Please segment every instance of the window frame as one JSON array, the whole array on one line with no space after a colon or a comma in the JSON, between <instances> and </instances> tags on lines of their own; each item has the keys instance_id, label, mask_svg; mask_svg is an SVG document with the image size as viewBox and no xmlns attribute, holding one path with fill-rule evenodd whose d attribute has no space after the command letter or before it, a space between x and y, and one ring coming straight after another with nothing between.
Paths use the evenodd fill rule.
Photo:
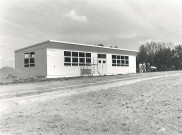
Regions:
<instances>
[{"instance_id":1,"label":"window frame","mask_svg":"<svg viewBox=\"0 0 182 135\"><path fill-rule=\"evenodd\" d=\"M35 52L31 52L33 51L24 53L24 67L35 67ZM26 63L26 61L27 61L27 62Z\"/></svg>"},{"instance_id":2,"label":"window frame","mask_svg":"<svg viewBox=\"0 0 182 135\"><path fill-rule=\"evenodd\" d=\"M64 52L64 66L86 66L84 65L88 66L91 66L91 56L92 54L90 52L76 51L65 50ZM66 58L70 58L71 60L70 62L66 62L65 59ZM72 54L70 55L68 57L68 54ZM77 61L74 60L78 59L77 60ZM65 54L67 55L66 57ZM65 53L66 51L67 53Z\"/></svg>"},{"instance_id":3,"label":"window frame","mask_svg":"<svg viewBox=\"0 0 182 135\"><path fill-rule=\"evenodd\" d=\"M112 66L129 66L129 56L128 55L124 55L112 54L111 59L112 57Z\"/></svg>"},{"instance_id":4,"label":"window frame","mask_svg":"<svg viewBox=\"0 0 182 135\"><path fill-rule=\"evenodd\" d=\"M106 59L107 57L107 55L103 53L98 53L97 56L97 58L102 59Z\"/></svg>"}]
</instances>

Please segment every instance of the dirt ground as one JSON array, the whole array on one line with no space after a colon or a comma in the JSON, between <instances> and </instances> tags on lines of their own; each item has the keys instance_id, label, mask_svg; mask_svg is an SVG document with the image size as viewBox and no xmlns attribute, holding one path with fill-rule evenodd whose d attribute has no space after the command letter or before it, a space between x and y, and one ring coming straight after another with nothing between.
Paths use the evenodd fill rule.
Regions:
<instances>
[{"instance_id":1,"label":"dirt ground","mask_svg":"<svg viewBox=\"0 0 182 135\"><path fill-rule=\"evenodd\" d=\"M32 134L53 135L59 135L63 134L69 135L74 134L81 135L79 134L101 135L99 134L110 135L114 134L123 135L178 135L182 134L182 79L181 72L166 72L162 73L157 73L141 74L132 75L133 79L123 80L116 82L97 85L82 89L72 90L63 94L54 94L49 98L50 95L39 97L37 99L22 103L22 100L5 102L1 103L4 108L8 108L12 109L0 114L0 130L1 134L26 135ZM54 83L59 84L55 82L49 85L54 86ZM109 79L120 79L118 77ZM15 85L9 85L9 87L13 87ZM106 81L107 77L105 77ZM28 85L32 84L25 84Z\"/></svg>"}]
</instances>

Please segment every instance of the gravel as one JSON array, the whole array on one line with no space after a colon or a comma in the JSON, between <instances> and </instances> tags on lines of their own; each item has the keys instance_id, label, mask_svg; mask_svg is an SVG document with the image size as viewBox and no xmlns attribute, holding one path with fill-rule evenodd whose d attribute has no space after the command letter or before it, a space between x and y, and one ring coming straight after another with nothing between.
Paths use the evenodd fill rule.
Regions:
<instances>
[{"instance_id":1,"label":"gravel","mask_svg":"<svg viewBox=\"0 0 182 135\"><path fill-rule=\"evenodd\" d=\"M15 103L11 101L8 105L12 105L14 109L4 114L1 114L0 121L0 130L1 134L10 134L14 135L21 134L25 135L32 134L39 134L48 135L52 134L57 135L83 135L87 134L94 135L110 135L114 134L123 135L178 135L182 134L182 95L181 87L182 83L182 76L170 76L142 81L126 85L104 89L97 91L92 91L85 93L81 93L64 97L58 97L41 101L32 102L24 104Z\"/></svg>"}]
</instances>

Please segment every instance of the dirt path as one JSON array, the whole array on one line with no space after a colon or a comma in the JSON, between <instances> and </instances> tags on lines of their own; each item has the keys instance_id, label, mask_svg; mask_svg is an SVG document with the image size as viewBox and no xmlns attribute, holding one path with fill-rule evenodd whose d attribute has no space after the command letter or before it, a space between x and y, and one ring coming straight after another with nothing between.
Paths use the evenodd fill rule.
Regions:
<instances>
[{"instance_id":1,"label":"dirt path","mask_svg":"<svg viewBox=\"0 0 182 135\"><path fill-rule=\"evenodd\" d=\"M110 134L137 135L178 135L182 134L182 93L181 89L182 83L182 78L181 73L172 74L158 75L151 77L136 78L114 82L96 85L83 88L66 90L61 93L52 94L30 98L0 103L5 105L9 106L9 111L7 108L1 113L0 130L2 133L15 134L43 134L47 135L54 134L74 134L78 135L83 134L94 134L98 135L102 134L106 135Z\"/></svg>"},{"instance_id":2,"label":"dirt path","mask_svg":"<svg viewBox=\"0 0 182 135\"><path fill-rule=\"evenodd\" d=\"M144 78L149 77L166 75L170 74L175 74L182 73L182 71L171 71L169 72L158 72L143 74L128 74L124 75L108 76L91 77L75 78L70 78L54 81L37 82L31 83L16 84L4 85L0 85L0 95L10 94L15 93L19 93L23 92L40 90L47 89L62 87L76 85L80 85L99 82L108 81L121 80L121 81L126 79L129 80L133 78Z\"/></svg>"},{"instance_id":3,"label":"dirt path","mask_svg":"<svg viewBox=\"0 0 182 135\"><path fill-rule=\"evenodd\" d=\"M92 82L91 83L87 82L86 84L72 85L64 87L45 88L45 87L39 90L24 91L24 92L20 91L12 93L11 91L11 94L22 93L24 94L25 93L25 96L19 97L13 96L16 98L8 99L4 99L3 102L12 101L22 103L28 103L43 100L43 101L46 100L61 96L62 97L67 96L71 96L75 94L87 93L89 92L101 90L117 87L120 87L125 85L129 85L134 83L138 83L142 81L144 81L161 78L165 77L178 76L182 74L182 73L177 73L173 74L165 75L158 76L160 75L154 76L149 76L151 77L146 76L138 78L140 77L132 77L128 78L128 77L120 79L113 79L109 81L107 79L106 81ZM39 92L44 91L49 91L52 90L57 91L55 92L50 92L41 94L43 95L37 94L30 96L26 96L26 92L30 92L32 91L41 93ZM0 114L3 110L5 109L0 109ZM0 104L1 107L4 104L2 103L2 105ZM57 94L56 95L56 96L53 95ZM0 101L1 102L3 101Z\"/></svg>"},{"instance_id":4,"label":"dirt path","mask_svg":"<svg viewBox=\"0 0 182 135\"><path fill-rule=\"evenodd\" d=\"M25 98L25 100L27 96L31 98L36 97L42 94L43 95L61 94L61 96L77 94L85 92L95 91L99 90L106 89L114 87L118 87L120 86L127 85L135 83L152 79L157 79L157 78L174 76L182 74L182 73L178 73L168 74L163 73L163 75L157 75L157 76L154 74L140 74L137 76L125 76L125 78L122 77L118 78L117 77L119 76L114 76L116 77L109 80L106 80L111 77L109 77L104 81L99 80L98 82L93 82L93 78L92 80L91 78L92 82L86 81L84 85L83 83L79 84L79 83L75 85L76 80L73 84L69 83L69 86L65 86L65 83L63 83L63 86L59 87L57 85L50 87L47 88L45 84L45 86L41 86L41 88L38 87L39 89L32 88L31 90L23 90L19 89L7 91L2 91L5 93L1 93L0 96L3 101L15 99L19 99ZM29 84L30 86L28 87L31 87L31 85ZM85 90L86 89L88 90ZM29 99L28 100L29 102Z\"/></svg>"}]
</instances>

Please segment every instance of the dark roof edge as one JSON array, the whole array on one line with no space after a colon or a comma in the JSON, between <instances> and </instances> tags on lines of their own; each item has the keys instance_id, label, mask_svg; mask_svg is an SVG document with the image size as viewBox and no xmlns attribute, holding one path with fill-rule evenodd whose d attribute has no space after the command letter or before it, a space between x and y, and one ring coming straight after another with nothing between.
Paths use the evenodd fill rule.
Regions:
<instances>
[{"instance_id":1,"label":"dark roof edge","mask_svg":"<svg viewBox=\"0 0 182 135\"><path fill-rule=\"evenodd\" d=\"M88 44L77 43L69 42L62 41L52 40L48 40L32 45L25 47L14 51L16 52L26 49L40 45L46 43L51 42L60 43L71 44L83 46L87 46L94 47L103 48L115 50L127 51L132 52L139 52L135 50L131 50L125 49L115 48L105 47L99 46Z\"/></svg>"},{"instance_id":2,"label":"dark roof edge","mask_svg":"<svg viewBox=\"0 0 182 135\"><path fill-rule=\"evenodd\" d=\"M106 47L93 45L89 44L78 43L68 42L62 41L52 40L48 40L51 42L61 43L70 44L78 45L87 46L94 47L103 48L116 50L127 51L133 52L137 52L139 51L126 49L114 48Z\"/></svg>"},{"instance_id":3,"label":"dark roof edge","mask_svg":"<svg viewBox=\"0 0 182 135\"><path fill-rule=\"evenodd\" d=\"M35 44L22 48L21 48L17 50L14 51L16 52L26 49L40 45L46 43L50 42L51 41L48 40Z\"/></svg>"}]
</instances>

